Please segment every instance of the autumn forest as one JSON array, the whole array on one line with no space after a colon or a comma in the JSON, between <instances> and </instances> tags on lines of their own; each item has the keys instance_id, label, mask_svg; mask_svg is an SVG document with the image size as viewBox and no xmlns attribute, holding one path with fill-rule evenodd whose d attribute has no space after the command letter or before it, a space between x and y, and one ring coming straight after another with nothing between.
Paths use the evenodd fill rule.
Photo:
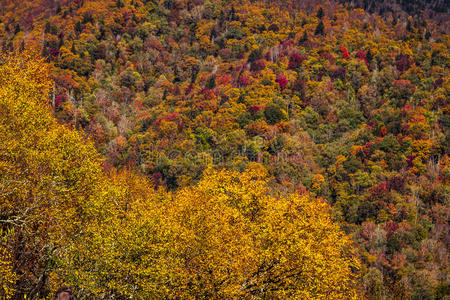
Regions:
<instances>
[{"instance_id":1,"label":"autumn forest","mask_svg":"<svg viewBox=\"0 0 450 300\"><path fill-rule=\"evenodd\" d=\"M389 1L303 0L0 0L0 299L440 299L450 299L449 255L450 171L450 17L447 0ZM56 293L66 286L66 295Z\"/></svg>"}]
</instances>

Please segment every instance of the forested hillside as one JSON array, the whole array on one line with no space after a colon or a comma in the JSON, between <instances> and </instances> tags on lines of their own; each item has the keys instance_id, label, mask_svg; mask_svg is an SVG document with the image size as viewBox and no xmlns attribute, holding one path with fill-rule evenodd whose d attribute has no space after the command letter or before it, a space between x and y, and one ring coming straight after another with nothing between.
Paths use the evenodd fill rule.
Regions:
<instances>
[{"instance_id":1,"label":"forested hillside","mask_svg":"<svg viewBox=\"0 0 450 300\"><path fill-rule=\"evenodd\" d=\"M450 105L448 11L444 1L399 2L367 1L340 1L92 0L0 0L0 44L3 54L0 67L0 161L0 270L0 297L50 297L61 284L71 285L81 298L265 298L334 299L351 298L384 299L448 299L450 291L448 274L450 169Z\"/></svg>"}]
</instances>

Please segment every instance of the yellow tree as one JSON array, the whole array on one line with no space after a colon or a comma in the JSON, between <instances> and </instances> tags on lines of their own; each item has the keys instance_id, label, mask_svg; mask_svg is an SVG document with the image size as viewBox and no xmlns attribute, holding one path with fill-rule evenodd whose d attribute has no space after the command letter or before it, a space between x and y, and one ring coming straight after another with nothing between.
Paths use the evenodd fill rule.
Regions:
<instances>
[{"instance_id":1,"label":"yellow tree","mask_svg":"<svg viewBox=\"0 0 450 300\"><path fill-rule=\"evenodd\" d=\"M53 252L73 234L79 231L82 221L84 207L92 195L101 170L97 153L92 145L84 143L78 133L58 124L53 117L48 104L49 94L52 84L48 76L48 66L33 53L26 53L16 56L2 57L0 65L0 141L0 217L1 247L13 255L8 256L17 274L16 295L45 296L45 285L53 262Z\"/></svg>"},{"instance_id":2,"label":"yellow tree","mask_svg":"<svg viewBox=\"0 0 450 300\"><path fill-rule=\"evenodd\" d=\"M351 241L330 218L328 205L323 201L293 194L285 195L273 195L268 186L268 177L264 168L256 164L244 172L208 170L197 185L171 193L153 190L144 179L127 172L113 175L104 201L97 222L86 225L83 235L71 246L68 268L72 273L62 276L73 279L72 283L84 291L86 296L104 295L108 297L169 298L256 298L343 299L356 298L355 279L359 265L353 255Z\"/></svg>"},{"instance_id":3,"label":"yellow tree","mask_svg":"<svg viewBox=\"0 0 450 300\"><path fill-rule=\"evenodd\" d=\"M338 225L333 223L328 211L328 205L322 201L294 194L282 195L273 195L268 185L268 178L265 168L255 163L249 169L242 173L231 171L207 171L203 179L194 187L182 190L175 194L169 211L170 217L180 230L176 242L173 246L182 264L176 271L180 280L174 291L175 295L192 295L211 298L259 297L278 298L294 297L301 299L339 299L356 297L353 279L359 264L352 255L350 239L340 231Z\"/></svg>"}]
</instances>

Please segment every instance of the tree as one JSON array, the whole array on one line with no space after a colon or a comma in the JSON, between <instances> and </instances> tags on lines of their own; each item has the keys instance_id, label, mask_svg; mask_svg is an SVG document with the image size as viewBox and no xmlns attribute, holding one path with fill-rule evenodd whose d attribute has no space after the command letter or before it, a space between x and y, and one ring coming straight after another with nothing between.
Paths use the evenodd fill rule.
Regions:
<instances>
[{"instance_id":1,"label":"tree","mask_svg":"<svg viewBox=\"0 0 450 300\"><path fill-rule=\"evenodd\" d=\"M323 8L321 7L320 7L317 13L316 17L321 20L323 18L324 14Z\"/></svg>"},{"instance_id":2,"label":"tree","mask_svg":"<svg viewBox=\"0 0 450 300\"><path fill-rule=\"evenodd\" d=\"M75 259L63 270L71 270L68 277L83 290L86 297L102 293L108 297L169 298L183 298L187 297L228 298L268 297L273 298L291 297L308 299L326 297L332 299L356 297L354 270L359 266L352 253L350 239L340 231L338 225L332 222L328 205L323 201L293 194L277 197L271 196L266 170L257 163L244 172L207 170L199 184L171 194L153 190L143 178L126 172L115 175L110 180L110 186L99 222L86 225L85 232L70 250ZM113 198L117 205L109 205Z\"/></svg>"},{"instance_id":3,"label":"tree","mask_svg":"<svg viewBox=\"0 0 450 300\"><path fill-rule=\"evenodd\" d=\"M271 197L268 189L266 172L260 165L255 165L243 173L224 171L208 171L196 187L181 191L176 195L172 213L176 221L186 230L181 248L185 258L184 265L191 266L180 274L185 286L198 295L213 297L248 297L252 295L259 297L291 297L310 298L325 295L329 298L355 295L352 285L350 266L357 267L356 261L352 258L343 256L340 252L349 246L349 239L343 235L331 221L327 212L327 205L319 200L312 200L306 197L292 194L284 197ZM318 232L329 232L323 236Z\"/></svg>"},{"instance_id":4,"label":"tree","mask_svg":"<svg viewBox=\"0 0 450 300\"><path fill-rule=\"evenodd\" d=\"M25 293L30 297L45 297L48 292L46 284L48 277L55 265L54 255L72 235L78 232L82 218L79 213L93 194L100 171L100 161L93 145L84 143L78 133L58 124L52 115L47 100L52 84L48 74L48 67L42 59L35 59L35 53L26 52L18 56L9 56L1 59L7 63L0 65L0 138L0 213L0 249L12 249L13 255L7 257L6 267L11 263L17 276L15 285L17 292L14 297L22 297ZM0 260L5 265L4 255Z\"/></svg>"},{"instance_id":5,"label":"tree","mask_svg":"<svg viewBox=\"0 0 450 300\"><path fill-rule=\"evenodd\" d=\"M290 69L294 69L298 67L303 61L306 58L295 52L289 56L289 61L288 68Z\"/></svg>"},{"instance_id":6,"label":"tree","mask_svg":"<svg viewBox=\"0 0 450 300\"><path fill-rule=\"evenodd\" d=\"M324 35L324 28L325 30L324 24L322 20L321 19L317 26L315 30L315 35Z\"/></svg>"},{"instance_id":7,"label":"tree","mask_svg":"<svg viewBox=\"0 0 450 300\"><path fill-rule=\"evenodd\" d=\"M347 48L345 46L341 46L340 49L342 56L343 59L347 59L351 56L350 55L348 52Z\"/></svg>"},{"instance_id":8,"label":"tree","mask_svg":"<svg viewBox=\"0 0 450 300\"><path fill-rule=\"evenodd\" d=\"M210 90L215 88L216 86L216 78L213 74L208 80L208 82L206 86L207 89L211 89Z\"/></svg>"},{"instance_id":9,"label":"tree","mask_svg":"<svg viewBox=\"0 0 450 300\"><path fill-rule=\"evenodd\" d=\"M264 114L269 124L274 124L278 123L283 119L284 115L284 114L280 107L276 105L271 105L267 107L266 108Z\"/></svg>"},{"instance_id":10,"label":"tree","mask_svg":"<svg viewBox=\"0 0 450 300\"><path fill-rule=\"evenodd\" d=\"M276 79L275 81L279 84L281 90L284 90L287 86L288 82L289 82L285 76L281 74L279 74Z\"/></svg>"}]
</instances>

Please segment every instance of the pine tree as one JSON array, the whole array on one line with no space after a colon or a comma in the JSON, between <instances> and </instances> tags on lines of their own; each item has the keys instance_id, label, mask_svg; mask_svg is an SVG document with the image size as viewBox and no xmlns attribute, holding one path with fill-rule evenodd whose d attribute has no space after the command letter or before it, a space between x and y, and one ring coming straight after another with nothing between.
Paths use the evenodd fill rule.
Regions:
<instances>
[{"instance_id":1,"label":"pine tree","mask_svg":"<svg viewBox=\"0 0 450 300\"><path fill-rule=\"evenodd\" d=\"M215 88L216 86L216 80L215 76L211 76L209 80L208 81L207 88L211 90Z\"/></svg>"},{"instance_id":2,"label":"pine tree","mask_svg":"<svg viewBox=\"0 0 450 300\"><path fill-rule=\"evenodd\" d=\"M316 18L322 19L324 15L324 12L322 7L320 7L318 11L316 16L318 17Z\"/></svg>"},{"instance_id":3,"label":"pine tree","mask_svg":"<svg viewBox=\"0 0 450 300\"><path fill-rule=\"evenodd\" d=\"M324 35L324 26L323 21L320 21L315 30L315 33L313 34L318 35Z\"/></svg>"},{"instance_id":4,"label":"pine tree","mask_svg":"<svg viewBox=\"0 0 450 300\"><path fill-rule=\"evenodd\" d=\"M371 63L373 59L373 55L370 49L367 50L366 59L369 64Z\"/></svg>"}]
</instances>

